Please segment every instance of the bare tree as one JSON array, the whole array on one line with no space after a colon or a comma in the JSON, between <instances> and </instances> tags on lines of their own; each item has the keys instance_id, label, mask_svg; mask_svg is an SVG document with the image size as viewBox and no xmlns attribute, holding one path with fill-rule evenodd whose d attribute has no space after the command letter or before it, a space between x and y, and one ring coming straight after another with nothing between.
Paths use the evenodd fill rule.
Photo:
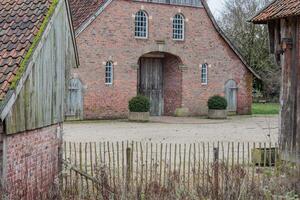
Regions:
<instances>
[{"instance_id":1,"label":"bare tree","mask_svg":"<svg viewBox=\"0 0 300 200\"><path fill-rule=\"evenodd\" d=\"M225 0L224 7L218 20L221 27L225 33L240 51L246 60L249 65L262 77L263 87L261 88L263 93L266 98L273 99L278 99L280 90L280 68L275 63L273 57L269 55L268 40L268 31L266 26L262 25L255 25L247 21L264 6L270 2L270 0ZM254 88L258 89L258 85L256 83Z\"/></svg>"}]
</instances>

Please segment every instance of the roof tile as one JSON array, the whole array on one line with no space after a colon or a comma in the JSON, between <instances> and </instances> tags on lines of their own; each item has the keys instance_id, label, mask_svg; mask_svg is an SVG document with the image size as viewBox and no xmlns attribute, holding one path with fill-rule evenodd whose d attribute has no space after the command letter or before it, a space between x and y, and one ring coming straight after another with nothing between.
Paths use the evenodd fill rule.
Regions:
<instances>
[{"instance_id":1,"label":"roof tile","mask_svg":"<svg viewBox=\"0 0 300 200\"><path fill-rule=\"evenodd\" d=\"M288 17L292 16L296 16L300 15L300 0L275 0L266 7L250 20L255 23L265 23L270 20Z\"/></svg>"},{"instance_id":2,"label":"roof tile","mask_svg":"<svg viewBox=\"0 0 300 200\"><path fill-rule=\"evenodd\" d=\"M73 25L75 29L75 30L80 27L82 23L83 23L101 7L106 1L107 0L70 0L70 5L73 21Z\"/></svg>"},{"instance_id":3,"label":"roof tile","mask_svg":"<svg viewBox=\"0 0 300 200\"><path fill-rule=\"evenodd\" d=\"M0 100L4 97L9 88L14 77L19 67L22 60L29 49L32 43L34 38L38 31L42 23L53 0L1 0L0 3L0 72Z\"/></svg>"}]
</instances>

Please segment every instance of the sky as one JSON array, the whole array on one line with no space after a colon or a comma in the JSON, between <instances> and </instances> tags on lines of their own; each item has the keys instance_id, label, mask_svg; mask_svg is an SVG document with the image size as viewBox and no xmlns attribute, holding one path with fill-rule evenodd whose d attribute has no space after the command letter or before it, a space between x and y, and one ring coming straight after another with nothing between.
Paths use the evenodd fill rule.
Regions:
<instances>
[{"instance_id":1,"label":"sky","mask_svg":"<svg viewBox=\"0 0 300 200\"><path fill-rule=\"evenodd\" d=\"M226 0L207 0L208 3L211 10L214 15L214 16L218 16L222 10L223 5Z\"/></svg>"}]
</instances>

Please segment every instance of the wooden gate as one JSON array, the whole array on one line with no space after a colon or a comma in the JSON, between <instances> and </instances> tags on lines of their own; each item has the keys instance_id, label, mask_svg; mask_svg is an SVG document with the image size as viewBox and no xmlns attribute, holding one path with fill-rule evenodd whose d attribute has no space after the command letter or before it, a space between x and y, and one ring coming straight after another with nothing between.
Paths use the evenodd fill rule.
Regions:
<instances>
[{"instance_id":1,"label":"wooden gate","mask_svg":"<svg viewBox=\"0 0 300 200\"><path fill-rule=\"evenodd\" d=\"M150 114L153 116L161 116L163 113L163 68L162 59L158 58L141 58L140 67L140 77L139 92L143 95L149 97L150 101Z\"/></svg>"},{"instance_id":2,"label":"wooden gate","mask_svg":"<svg viewBox=\"0 0 300 200\"><path fill-rule=\"evenodd\" d=\"M226 82L225 87L225 94L228 104L228 108L226 109L230 112L236 112L237 110L237 85L235 81L234 80L230 80Z\"/></svg>"},{"instance_id":3,"label":"wooden gate","mask_svg":"<svg viewBox=\"0 0 300 200\"><path fill-rule=\"evenodd\" d=\"M83 117L83 105L82 88L82 84L80 80L75 78L74 78L69 81L68 91L67 106L66 116L67 120L81 120Z\"/></svg>"}]
</instances>

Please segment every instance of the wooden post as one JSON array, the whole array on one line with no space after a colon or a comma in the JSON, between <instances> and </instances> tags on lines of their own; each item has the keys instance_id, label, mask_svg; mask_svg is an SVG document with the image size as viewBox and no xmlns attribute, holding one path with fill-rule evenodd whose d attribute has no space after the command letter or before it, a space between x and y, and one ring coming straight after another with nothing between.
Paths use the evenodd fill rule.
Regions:
<instances>
[{"instance_id":1,"label":"wooden post","mask_svg":"<svg viewBox=\"0 0 300 200\"><path fill-rule=\"evenodd\" d=\"M214 147L213 151L214 153L214 162L213 166L215 167L213 167L214 173L214 192L215 198L213 199L218 199L219 181L219 166L218 168L219 162L218 164L219 156L219 147Z\"/></svg>"},{"instance_id":2,"label":"wooden post","mask_svg":"<svg viewBox=\"0 0 300 200\"><path fill-rule=\"evenodd\" d=\"M130 187L131 173L131 154L132 156L131 148L127 147L126 152L126 191L129 191Z\"/></svg>"}]
</instances>

